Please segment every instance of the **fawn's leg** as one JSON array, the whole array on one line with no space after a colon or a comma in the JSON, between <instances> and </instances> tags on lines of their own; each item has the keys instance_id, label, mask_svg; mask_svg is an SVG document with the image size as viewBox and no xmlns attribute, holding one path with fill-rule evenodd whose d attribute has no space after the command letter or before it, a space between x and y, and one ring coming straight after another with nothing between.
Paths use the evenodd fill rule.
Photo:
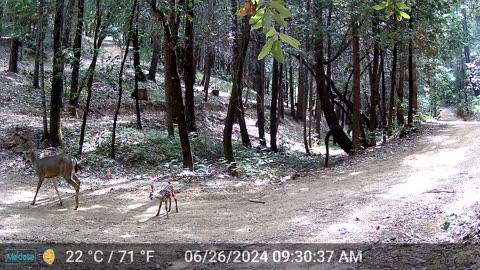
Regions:
<instances>
[{"instance_id":1,"label":"fawn's leg","mask_svg":"<svg viewBox=\"0 0 480 270\"><path fill-rule=\"evenodd\" d=\"M45 178L43 177L39 177L39 179L37 185L36 193L34 197L33 202L32 201L31 205L35 205L37 195L38 195L39 190L42 185L43 182Z\"/></svg>"},{"instance_id":2,"label":"fawn's leg","mask_svg":"<svg viewBox=\"0 0 480 270\"><path fill-rule=\"evenodd\" d=\"M169 212L167 208L167 203L165 200L165 207L166 213L166 217L169 218ZM171 205L171 202L170 203Z\"/></svg>"},{"instance_id":3,"label":"fawn's leg","mask_svg":"<svg viewBox=\"0 0 480 270\"><path fill-rule=\"evenodd\" d=\"M163 201L161 199L160 202L158 210L156 216L159 216L160 211L161 207Z\"/></svg>"},{"instance_id":4,"label":"fawn's leg","mask_svg":"<svg viewBox=\"0 0 480 270\"><path fill-rule=\"evenodd\" d=\"M62 206L63 204L61 197L59 194L58 188L57 185L57 179L55 178L51 179L53 180L54 187L60 202L60 204L58 205Z\"/></svg>"},{"instance_id":5,"label":"fawn's leg","mask_svg":"<svg viewBox=\"0 0 480 270\"><path fill-rule=\"evenodd\" d=\"M64 178L67 182L68 183L73 187L76 193L75 196L75 206L74 210L77 210L78 208L79 202L78 195L80 186L77 182L73 180L67 175L68 176L64 176Z\"/></svg>"},{"instance_id":6,"label":"fawn's leg","mask_svg":"<svg viewBox=\"0 0 480 270\"><path fill-rule=\"evenodd\" d=\"M171 203L172 205L171 197L167 198L169 199L169 207L168 212L172 211L171 210Z\"/></svg>"},{"instance_id":7,"label":"fawn's leg","mask_svg":"<svg viewBox=\"0 0 480 270\"><path fill-rule=\"evenodd\" d=\"M176 207L176 212L178 213L177 199L176 198L174 193L172 191L172 196L174 199ZM171 205L171 202L170 203Z\"/></svg>"}]
</instances>

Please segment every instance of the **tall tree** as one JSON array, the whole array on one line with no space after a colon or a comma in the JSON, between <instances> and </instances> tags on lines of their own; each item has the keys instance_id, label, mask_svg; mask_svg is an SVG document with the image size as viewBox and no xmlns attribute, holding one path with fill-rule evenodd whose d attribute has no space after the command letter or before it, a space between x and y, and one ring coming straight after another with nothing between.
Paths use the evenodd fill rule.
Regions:
<instances>
[{"instance_id":1,"label":"tall tree","mask_svg":"<svg viewBox=\"0 0 480 270\"><path fill-rule=\"evenodd\" d=\"M150 5L153 12L162 23L164 32L164 56L166 76L166 84L170 84L171 86L167 88L167 96L170 96L169 100L172 104L167 104L167 108L169 106L173 109L172 114L177 118L179 136L182 149L183 162L183 166L193 171L194 167L193 160L185 117L185 113L182 94L181 83L177 67L177 56L175 48L174 35L172 35L171 26L168 17L162 10L157 7L156 0L151 0Z\"/></svg>"},{"instance_id":2,"label":"tall tree","mask_svg":"<svg viewBox=\"0 0 480 270\"><path fill-rule=\"evenodd\" d=\"M186 0L185 3L186 16L185 17L185 45L183 49L184 69L185 93L185 111L187 128L188 132L193 132L197 131L195 120L195 111L194 90L195 76L196 72L194 54L194 25L193 27L194 19L194 0Z\"/></svg>"},{"instance_id":3,"label":"tall tree","mask_svg":"<svg viewBox=\"0 0 480 270\"><path fill-rule=\"evenodd\" d=\"M54 56L52 78L50 112L50 140L53 146L59 146L62 142L61 119L61 109L63 106L62 102L63 90L63 65L64 67L62 49L62 36L63 14L64 0L56 0L55 7L56 12L55 14L53 36L53 44Z\"/></svg>"},{"instance_id":4,"label":"tall tree","mask_svg":"<svg viewBox=\"0 0 480 270\"><path fill-rule=\"evenodd\" d=\"M74 37L73 50L72 70L71 81L71 85L69 101L70 105L78 106L79 94L78 87L80 72L80 64L82 48L83 20L84 22L84 0L78 0L77 5L77 19Z\"/></svg>"},{"instance_id":5,"label":"tall tree","mask_svg":"<svg viewBox=\"0 0 480 270\"><path fill-rule=\"evenodd\" d=\"M352 19L353 49L353 104L352 127L352 146L354 151L358 151L361 146L361 138L362 126L361 122L362 120L360 115L361 103L360 82L361 84L360 57L360 23L356 19Z\"/></svg>"},{"instance_id":6,"label":"tall tree","mask_svg":"<svg viewBox=\"0 0 480 270\"><path fill-rule=\"evenodd\" d=\"M223 134L223 147L225 158L229 164L228 171L231 175L238 176L238 172L233 152L232 143L233 126L235 117L237 118L241 128L245 123L242 100L243 76L243 68L250 36L250 26L248 22L249 18L246 16L242 18L240 24L238 22L237 14L238 6L236 0L230 0L231 8L232 28L231 28L233 39L233 49L234 61L232 73L232 87ZM245 146L249 146L250 142L247 134L242 133L242 141Z\"/></svg>"}]
</instances>

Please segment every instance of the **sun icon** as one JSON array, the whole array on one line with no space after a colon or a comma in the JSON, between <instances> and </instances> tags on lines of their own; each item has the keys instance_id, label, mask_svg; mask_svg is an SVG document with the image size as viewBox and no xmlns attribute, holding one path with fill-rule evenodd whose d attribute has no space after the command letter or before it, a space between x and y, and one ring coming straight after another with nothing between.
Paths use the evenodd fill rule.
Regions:
<instances>
[{"instance_id":1,"label":"sun icon","mask_svg":"<svg viewBox=\"0 0 480 270\"><path fill-rule=\"evenodd\" d=\"M53 249L47 249L43 254L43 260L49 265L53 264L53 263L55 259L55 253Z\"/></svg>"}]
</instances>

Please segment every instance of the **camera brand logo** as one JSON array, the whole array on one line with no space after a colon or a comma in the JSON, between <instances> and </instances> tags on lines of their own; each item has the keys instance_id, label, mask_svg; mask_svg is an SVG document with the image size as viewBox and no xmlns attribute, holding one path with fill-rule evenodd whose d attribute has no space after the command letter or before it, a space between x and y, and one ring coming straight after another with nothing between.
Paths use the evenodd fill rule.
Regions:
<instances>
[{"instance_id":1,"label":"camera brand logo","mask_svg":"<svg viewBox=\"0 0 480 270\"><path fill-rule=\"evenodd\" d=\"M31 265L35 265L37 264L36 257L36 250L32 249L17 249L13 248L11 249L5 249L5 264L8 265L24 265L22 266Z\"/></svg>"},{"instance_id":2,"label":"camera brand logo","mask_svg":"<svg viewBox=\"0 0 480 270\"><path fill-rule=\"evenodd\" d=\"M43 258L44 262L48 264L49 265L53 264L53 263L55 260L55 253L53 249L47 249L43 254Z\"/></svg>"}]
</instances>

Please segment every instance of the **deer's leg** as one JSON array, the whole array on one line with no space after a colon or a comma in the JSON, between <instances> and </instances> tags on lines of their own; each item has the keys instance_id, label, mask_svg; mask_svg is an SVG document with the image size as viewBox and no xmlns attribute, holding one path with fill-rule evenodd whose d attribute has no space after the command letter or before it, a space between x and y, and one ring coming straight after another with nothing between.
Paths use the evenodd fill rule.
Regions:
<instances>
[{"instance_id":1,"label":"deer's leg","mask_svg":"<svg viewBox=\"0 0 480 270\"><path fill-rule=\"evenodd\" d=\"M79 187L80 185L80 181L74 172L73 174L72 172L72 179L76 181L78 185Z\"/></svg>"},{"instance_id":2,"label":"deer's leg","mask_svg":"<svg viewBox=\"0 0 480 270\"><path fill-rule=\"evenodd\" d=\"M165 207L166 213L166 217L169 218L169 212L167 208L167 203L165 200ZM171 206L171 202L170 200L170 204Z\"/></svg>"},{"instance_id":3,"label":"deer's leg","mask_svg":"<svg viewBox=\"0 0 480 270\"><path fill-rule=\"evenodd\" d=\"M64 175L64 178L67 182L68 183L74 188L76 193L75 196L75 206L74 210L77 210L78 208L79 202L78 195L80 186L79 183L78 183L67 176L66 178Z\"/></svg>"},{"instance_id":4,"label":"deer's leg","mask_svg":"<svg viewBox=\"0 0 480 270\"><path fill-rule=\"evenodd\" d=\"M172 193L172 197L174 198L176 209L177 214L178 212L177 200L174 193Z\"/></svg>"},{"instance_id":5,"label":"deer's leg","mask_svg":"<svg viewBox=\"0 0 480 270\"><path fill-rule=\"evenodd\" d=\"M31 205L35 205L37 195L38 195L39 190L42 185L43 182L45 178L43 177L39 177L39 180L38 180L36 192L32 203L31 204Z\"/></svg>"},{"instance_id":6,"label":"deer's leg","mask_svg":"<svg viewBox=\"0 0 480 270\"><path fill-rule=\"evenodd\" d=\"M171 197L167 198L169 199L169 207L168 212L172 211L171 210L171 203L172 205Z\"/></svg>"},{"instance_id":7,"label":"deer's leg","mask_svg":"<svg viewBox=\"0 0 480 270\"><path fill-rule=\"evenodd\" d=\"M158 210L156 216L159 216L160 211L162 203L162 200L160 200L160 202Z\"/></svg>"},{"instance_id":8,"label":"deer's leg","mask_svg":"<svg viewBox=\"0 0 480 270\"><path fill-rule=\"evenodd\" d=\"M62 206L63 204L61 197L58 190L57 183L57 179L55 178L53 178L53 181L54 187L60 202L59 205Z\"/></svg>"}]
</instances>

